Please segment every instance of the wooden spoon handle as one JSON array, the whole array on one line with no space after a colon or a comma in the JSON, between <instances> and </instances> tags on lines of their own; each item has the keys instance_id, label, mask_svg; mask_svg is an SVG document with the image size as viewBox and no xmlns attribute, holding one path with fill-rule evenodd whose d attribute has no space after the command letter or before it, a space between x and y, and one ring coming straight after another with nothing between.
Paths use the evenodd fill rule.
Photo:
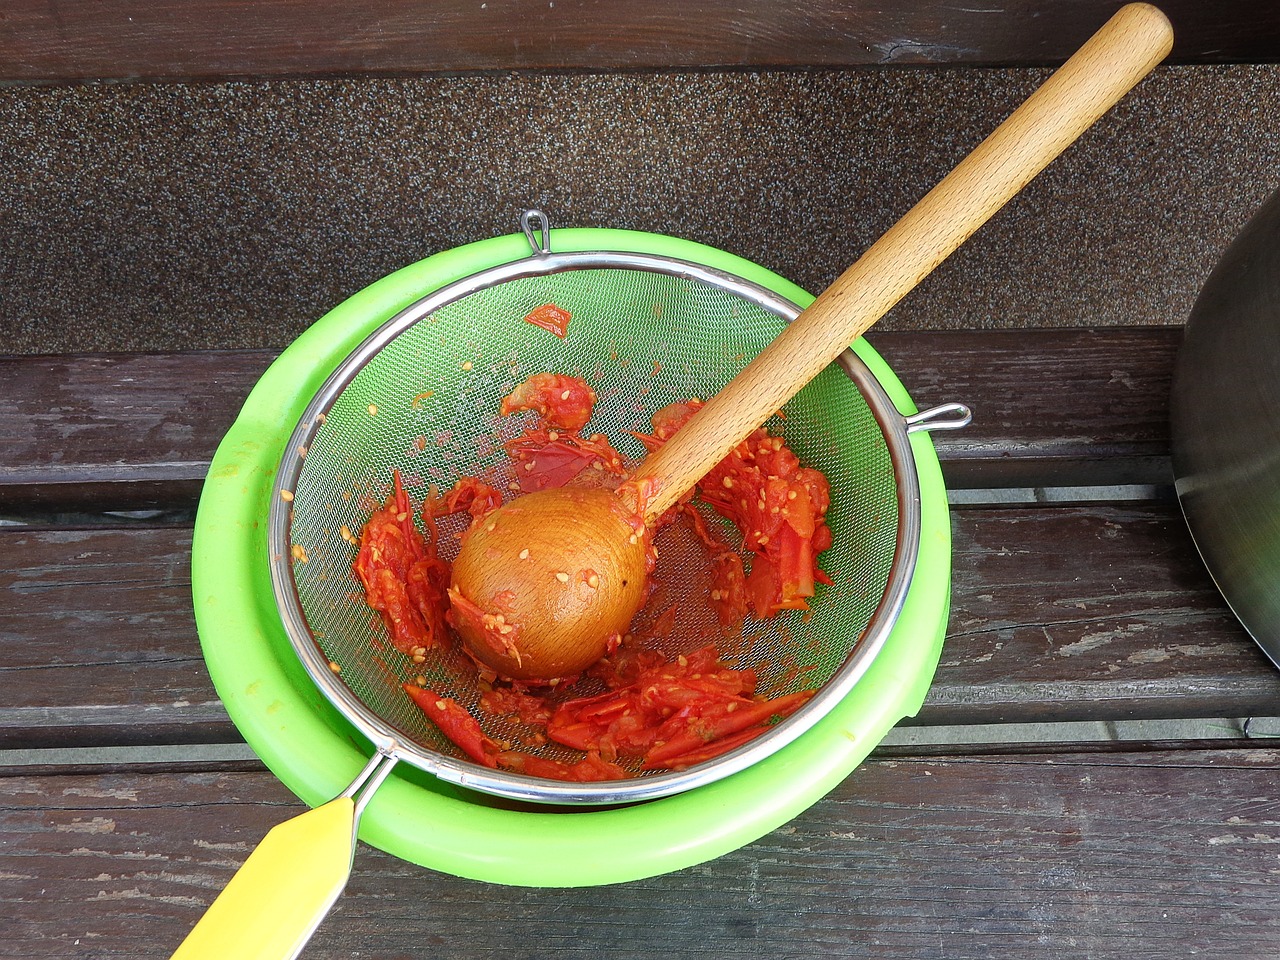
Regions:
<instances>
[{"instance_id":1,"label":"wooden spoon handle","mask_svg":"<svg viewBox=\"0 0 1280 960\"><path fill-rule=\"evenodd\" d=\"M1169 54L1174 36L1167 18L1153 6L1136 2L1122 8L1027 100L844 273L670 440L641 464L631 483L644 494L646 519L660 515L752 431L756 429L896 303Z\"/></svg>"}]
</instances>

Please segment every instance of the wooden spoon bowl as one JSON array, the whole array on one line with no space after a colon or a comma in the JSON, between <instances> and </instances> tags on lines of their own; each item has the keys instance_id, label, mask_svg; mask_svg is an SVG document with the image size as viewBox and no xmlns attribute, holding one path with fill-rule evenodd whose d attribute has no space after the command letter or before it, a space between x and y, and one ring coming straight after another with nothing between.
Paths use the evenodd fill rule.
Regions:
<instances>
[{"instance_id":1,"label":"wooden spoon bowl","mask_svg":"<svg viewBox=\"0 0 1280 960\"><path fill-rule=\"evenodd\" d=\"M554 682L575 677L617 644L645 599L650 547L648 529L612 490L573 486L527 494L492 512L465 536L454 564L450 594L455 626L473 657L505 678L524 681Z\"/></svg>"}]
</instances>

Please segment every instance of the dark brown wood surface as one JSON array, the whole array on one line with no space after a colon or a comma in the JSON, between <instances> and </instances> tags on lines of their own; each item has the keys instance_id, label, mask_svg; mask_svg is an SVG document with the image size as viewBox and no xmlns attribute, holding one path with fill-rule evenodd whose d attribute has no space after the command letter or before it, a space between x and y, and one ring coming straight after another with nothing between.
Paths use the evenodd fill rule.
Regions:
<instances>
[{"instance_id":1,"label":"dark brown wood surface","mask_svg":"<svg viewBox=\"0 0 1280 960\"><path fill-rule=\"evenodd\" d=\"M620 885L567 891L499 887L440 875L361 846L347 891L304 954L308 957L600 958L868 956L952 959L1025 956L1143 959L1182 956L1265 958L1280 953L1280 919L1275 910L1280 758L1273 749L1144 753L871 761L793 822L737 852L667 876ZM181 774L22 776L0 779L0 957L41 958L167 957L268 827L301 809L268 773L206 773L195 770Z\"/></svg>"},{"instance_id":2,"label":"dark brown wood surface","mask_svg":"<svg viewBox=\"0 0 1280 960\"><path fill-rule=\"evenodd\" d=\"M918 724L1272 715L1280 703L1280 679L1223 604L1198 559L1173 504L1149 503L1122 507L1105 504L1060 507L964 508L953 510L954 574L951 623L940 668ZM190 605L190 528L137 526L132 528L0 530L0 740L0 747L61 747L124 744L229 742L240 739L218 700L202 661Z\"/></svg>"},{"instance_id":3,"label":"dark brown wood surface","mask_svg":"<svg viewBox=\"0 0 1280 960\"><path fill-rule=\"evenodd\" d=\"M1170 484L1168 401L1181 327L1020 331L871 332L867 339L887 360L919 406L960 400L974 409L974 422L962 431L933 433L948 487L1032 487L1105 484Z\"/></svg>"},{"instance_id":4,"label":"dark brown wood surface","mask_svg":"<svg viewBox=\"0 0 1280 960\"><path fill-rule=\"evenodd\" d=\"M14 0L0 16L0 80L51 81L93 79L262 77L391 74L523 69L566 70L799 67L842 67L867 64L1051 64L1061 62L1121 5L1113 0L1028 0L1020 3L963 5L937 0L885 5L862 0L754 0L689 4L635 0L491 0L487 3L465 0L336 2L332 0L222 0L207 3L69 0L57 4ZM1178 37L1172 58L1178 62L1270 61L1280 56L1280 10L1263 0L1241 0L1210 4L1189 0L1164 0Z\"/></svg>"},{"instance_id":5,"label":"dark brown wood surface","mask_svg":"<svg viewBox=\"0 0 1280 960\"><path fill-rule=\"evenodd\" d=\"M950 626L940 666L919 721L934 723L1274 715L1280 707L1280 676L1227 609L1201 563L1177 507L1169 502L1124 505L1099 503L1038 509L953 510L953 587Z\"/></svg>"},{"instance_id":6,"label":"dark brown wood surface","mask_svg":"<svg viewBox=\"0 0 1280 960\"><path fill-rule=\"evenodd\" d=\"M233 421L250 389L274 357L258 350L186 354L107 354L0 358L0 440L0 506L35 506L40 508L117 509L194 504L216 446Z\"/></svg>"},{"instance_id":7,"label":"dark brown wood surface","mask_svg":"<svg viewBox=\"0 0 1280 960\"><path fill-rule=\"evenodd\" d=\"M949 487L977 487L1169 482L1167 402L1173 362L1181 334L1175 327L1106 330L1008 331L874 334L870 339L894 369L920 407L958 400L974 407L975 422L963 431L934 434ZM127 509L194 505L215 448L273 355L263 351L214 351L177 354L112 354L71 357L0 357L0 450L0 509L33 504L46 509Z\"/></svg>"},{"instance_id":8,"label":"dark brown wood surface","mask_svg":"<svg viewBox=\"0 0 1280 960\"><path fill-rule=\"evenodd\" d=\"M234 741L239 739L213 688L199 648L192 611L190 565L191 529L187 528L0 530L0 550L4 557L0 579L0 640L0 683L6 692L0 700L0 747L93 746Z\"/></svg>"}]
</instances>

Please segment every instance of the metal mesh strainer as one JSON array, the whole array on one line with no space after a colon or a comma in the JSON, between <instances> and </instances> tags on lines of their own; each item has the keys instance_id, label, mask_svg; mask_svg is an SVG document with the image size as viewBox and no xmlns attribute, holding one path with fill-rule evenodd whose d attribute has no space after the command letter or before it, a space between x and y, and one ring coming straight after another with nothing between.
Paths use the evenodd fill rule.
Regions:
<instances>
[{"instance_id":1,"label":"metal mesh strainer","mask_svg":"<svg viewBox=\"0 0 1280 960\"><path fill-rule=\"evenodd\" d=\"M609 803L663 796L727 775L792 741L825 714L863 674L893 625L911 579L919 537L919 494L906 434L916 427L961 425L924 414L905 420L852 351L815 378L771 424L805 462L826 474L833 492L828 520L835 540L821 562L836 584L821 589L809 612L746 624L738 664L755 667L770 694L817 687L819 691L802 710L744 747L687 771L651 773L627 781L592 784L562 783L482 768L465 760L406 696L399 685L421 675L432 689L474 709L480 690L463 654L431 654L419 664L393 649L351 570L354 537L389 490L392 468L399 468L410 496L420 502L431 483L446 490L460 474L482 475L501 488L510 479L501 441L519 431L519 424L496 414L501 400L518 382L539 371L570 373L587 378L600 397L588 431L605 433L623 454L639 461L644 449L627 431L647 429L651 413L670 402L717 393L800 310L755 284L691 263L653 255L613 252L551 253L545 218L532 211L523 218L532 256L445 287L410 306L377 330L334 372L305 411L277 477L269 534L275 594L292 644L316 683L341 712L385 752L455 782L504 796L543 801ZM660 549L660 563L683 564L681 583L667 599L682 612L661 646L670 655L701 645L712 628L705 581L680 542ZM499 725L486 717L486 733L538 755L569 759L572 751L543 743L516 720ZM572 313L569 334L563 340L522 320L531 310L550 301ZM443 526L442 553L450 558L463 523ZM580 683L571 695L592 692Z\"/></svg>"}]
</instances>

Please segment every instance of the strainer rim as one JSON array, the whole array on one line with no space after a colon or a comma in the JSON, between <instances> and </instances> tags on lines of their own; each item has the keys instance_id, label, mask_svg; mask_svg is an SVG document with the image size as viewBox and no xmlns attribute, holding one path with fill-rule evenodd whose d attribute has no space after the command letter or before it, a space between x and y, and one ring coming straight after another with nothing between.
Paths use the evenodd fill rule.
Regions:
<instances>
[{"instance_id":1,"label":"strainer rim","mask_svg":"<svg viewBox=\"0 0 1280 960\"><path fill-rule=\"evenodd\" d=\"M781 749L814 726L849 693L873 663L893 629L906 598L918 556L921 523L919 482L906 422L873 372L850 348L835 361L859 391L883 433L894 475L899 518L888 580L866 628L840 666L800 710L751 741L711 761L680 771L669 771L626 780L584 784L549 780L489 768L441 753L412 739L367 705L335 673L308 625L297 590L289 534L290 505L279 493L294 490L311 439L334 401L376 354L399 335L443 307L498 283L573 270L602 269L639 269L699 281L740 296L789 322L802 311L795 302L767 287L725 270L667 255L623 250L583 250L558 253L535 247L530 256L488 267L446 283L413 301L375 328L334 368L306 406L286 446L273 485L268 526L269 569L275 599L289 642L311 681L337 711L375 746L446 782L511 799L538 803L597 805L653 800L699 787L739 772Z\"/></svg>"}]
</instances>

